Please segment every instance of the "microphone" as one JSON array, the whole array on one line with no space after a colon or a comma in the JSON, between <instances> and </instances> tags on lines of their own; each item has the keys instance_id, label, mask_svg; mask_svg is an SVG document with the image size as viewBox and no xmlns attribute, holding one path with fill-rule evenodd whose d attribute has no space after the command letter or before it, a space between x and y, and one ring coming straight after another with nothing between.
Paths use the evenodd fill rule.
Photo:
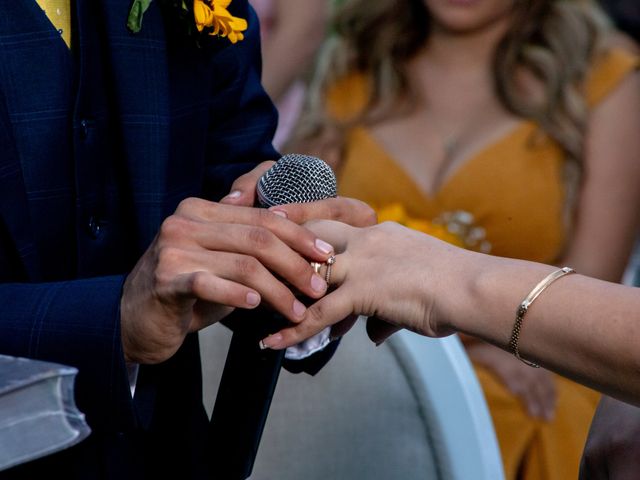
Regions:
<instances>
[{"instance_id":1,"label":"microphone","mask_svg":"<svg viewBox=\"0 0 640 480\"><path fill-rule=\"evenodd\" d=\"M331 167L322 160L316 157L299 154L289 154L282 157L268 170L262 176L259 180L256 188L259 205L265 208L292 203L306 203L337 197L337 184L335 175Z\"/></svg>"},{"instance_id":2,"label":"microphone","mask_svg":"<svg viewBox=\"0 0 640 480\"><path fill-rule=\"evenodd\" d=\"M246 312L243 318L237 320L225 364L210 424L210 435L215 462L214 467L224 480L245 480L251 473L284 357L286 351L262 350L258 347L260 340L288 325L288 321L280 315L269 314L273 319L256 318L255 313ZM258 206L265 208L292 203L307 203L337 196L337 182L332 169L322 160L316 157L298 154L290 154L282 157L259 179L256 189Z\"/></svg>"}]
</instances>

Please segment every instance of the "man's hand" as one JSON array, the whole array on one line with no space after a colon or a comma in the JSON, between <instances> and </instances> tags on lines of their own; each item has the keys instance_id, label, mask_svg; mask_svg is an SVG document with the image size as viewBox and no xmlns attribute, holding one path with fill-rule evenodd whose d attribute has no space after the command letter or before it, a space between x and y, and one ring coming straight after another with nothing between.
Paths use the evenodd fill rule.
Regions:
<instances>
[{"instance_id":1,"label":"man's hand","mask_svg":"<svg viewBox=\"0 0 640 480\"><path fill-rule=\"evenodd\" d=\"M326 292L326 282L312 270L308 260L324 262L332 252L332 247L319 239L310 231L266 210L218 204L200 199L191 198L183 201L174 214L164 221L158 234L126 280L121 301L121 325L123 345L126 361L141 363L158 363L171 357L180 346L188 333L199 330L223 318L235 308L254 308L263 301L292 322L300 322L306 309L285 283L312 298L318 298Z\"/></svg>"},{"instance_id":2,"label":"man's hand","mask_svg":"<svg viewBox=\"0 0 640 480\"><path fill-rule=\"evenodd\" d=\"M253 207L256 202L256 187L259 180L266 171L274 165L275 161L266 161L261 163L251 171L237 178L234 182L231 187L230 193L220 200L220 203L231 205Z\"/></svg>"},{"instance_id":3,"label":"man's hand","mask_svg":"<svg viewBox=\"0 0 640 480\"><path fill-rule=\"evenodd\" d=\"M609 397L603 397L598 407L592 423L582 459L580 471L580 480L603 480L607 479L624 480L636 480L640 472L640 408L628 404Z\"/></svg>"}]
</instances>

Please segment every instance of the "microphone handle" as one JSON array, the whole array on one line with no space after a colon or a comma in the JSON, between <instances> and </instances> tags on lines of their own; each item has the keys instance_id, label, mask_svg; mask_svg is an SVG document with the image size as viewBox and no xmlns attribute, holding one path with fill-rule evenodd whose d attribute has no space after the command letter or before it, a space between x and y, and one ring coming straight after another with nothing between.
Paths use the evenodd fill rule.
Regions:
<instances>
[{"instance_id":1,"label":"microphone handle","mask_svg":"<svg viewBox=\"0 0 640 480\"><path fill-rule=\"evenodd\" d=\"M213 455L213 465L220 478L227 480L246 480L251 474L286 350L275 351L268 349L263 350L259 349L259 341L270 333L279 330L289 324L285 318L262 309L251 312L243 312L242 318L234 318L234 324L242 326L233 333L217 395L209 428Z\"/></svg>"},{"instance_id":2,"label":"microphone handle","mask_svg":"<svg viewBox=\"0 0 640 480\"><path fill-rule=\"evenodd\" d=\"M227 480L245 480L251 473L286 351L260 350L258 341L290 324L284 317L263 311L263 316L250 313L234 319L234 331L221 380L210 424L210 437L213 444L213 465L220 478ZM256 187L257 197L261 207L265 208L271 205L314 201L336 196L336 181L331 167L318 158L296 154L284 156L262 176Z\"/></svg>"}]
</instances>

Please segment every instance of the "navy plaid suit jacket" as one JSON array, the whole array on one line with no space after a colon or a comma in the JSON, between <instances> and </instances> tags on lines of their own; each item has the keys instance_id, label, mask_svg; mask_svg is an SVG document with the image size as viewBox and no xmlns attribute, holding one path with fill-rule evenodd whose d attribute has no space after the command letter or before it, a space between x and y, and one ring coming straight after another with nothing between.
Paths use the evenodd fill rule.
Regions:
<instances>
[{"instance_id":1,"label":"navy plaid suit jacket","mask_svg":"<svg viewBox=\"0 0 640 480\"><path fill-rule=\"evenodd\" d=\"M0 0L0 353L50 360L79 367L75 397L94 433L78 446L5 472L2 478L42 478L54 470L67 478L212 478L207 472L205 434L208 420L203 409L197 335L190 336L177 354L162 365L141 367L135 398L132 402L121 348L118 309L124 277L150 243L164 218L173 212L179 201L189 196L216 198L227 192L232 181L260 161L277 158L270 141L276 125L276 111L260 85L260 51L257 19L245 0L234 0L231 11L250 22L245 41L233 45L225 39L213 39L201 49L171 31L171 18L165 18L155 1L146 13L141 33L134 35L125 29L130 0L75 0L74 47L69 50L34 0Z\"/></svg>"}]
</instances>

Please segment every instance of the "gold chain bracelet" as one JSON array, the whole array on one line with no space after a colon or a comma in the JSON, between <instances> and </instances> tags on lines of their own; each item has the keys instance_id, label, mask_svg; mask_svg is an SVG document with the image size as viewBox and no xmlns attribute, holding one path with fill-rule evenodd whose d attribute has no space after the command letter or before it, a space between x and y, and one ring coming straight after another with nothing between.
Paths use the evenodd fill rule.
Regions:
<instances>
[{"instance_id":1,"label":"gold chain bracelet","mask_svg":"<svg viewBox=\"0 0 640 480\"><path fill-rule=\"evenodd\" d=\"M531 291L519 305L516 312L516 317L509 344L510 352L520 360L529 366L536 368L541 368L538 364L526 360L521 357L519 351L519 338L521 331L524 318L530 306L543 291L556 280L564 276L575 272L575 270L569 267L564 267L555 271L548 275L534 287Z\"/></svg>"}]
</instances>

